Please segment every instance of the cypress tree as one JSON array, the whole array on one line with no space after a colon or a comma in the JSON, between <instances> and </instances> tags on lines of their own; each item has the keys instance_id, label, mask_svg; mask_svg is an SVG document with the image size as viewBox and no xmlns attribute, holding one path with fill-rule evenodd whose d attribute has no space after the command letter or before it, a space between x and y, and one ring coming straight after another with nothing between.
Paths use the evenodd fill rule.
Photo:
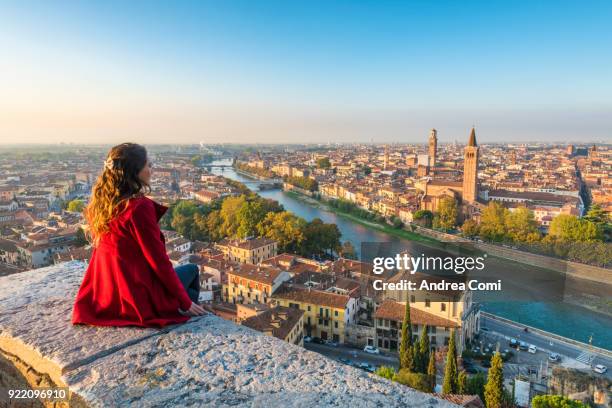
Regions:
<instances>
[{"instance_id":1,"label":"cypress tree","mask_svg":"<svg viewBox=\"0 0 612 408\"><path fill-rule=\"evenodd\" d=\"M451 336L449 342L447 355L445 368L445 372L443 386L443 394L456 394L457 392L458 373L456 352L455 341L455 333L452 329Z\"/></svg>"},{"instance_id":2,"label":"cypress tree","mask_svg":"<svg viewBox=\"0 0 612 408\"><path fill-rule=\"evenodd\" d=\"M500 353L497 351L491 359L491 366L488 372L488 380L485 386L485 404L487 408L501 408L504 395L503 380L503 362Z\"/></svg>"},{"instance_id":3,"label":"cypress tree","mask_svg":"<svg viewBox=\"0 0 612 408\"><path fill-rule=\"evenodd\" d=\"M410 313L410 305L408 299L405 308L405 312L401 332L401 338L399 354L400 360L400 368L403 368L413 370L414 368L412 345L412 331Z\"/></svg>"},{"instance_id":4,"label":"cypress tree","mask_svg":"<svg viewBox=\"0 0 612 408\"><path fill-rule=\"evenodd\" d=\"M426 374L428 361L429 361L430 347L429 337L427 333L427 325L423 325L423 327L419 343L421 363L420 371Z\"/></svg>"},{"instance_id":5,"label":"cypress tree","mask_svg":"<svg viewBox=\"0 0 612 408\"><path fill-rule=\"evenodd\" d=\"M418 343L414 343L412 347L413 355L413 366L411 370L411 371L415 372L422 373L422 365L424 364L422 361L422 357L420 352L420 348Z\"/></svg>"},{"instance_id":6,"label":"cypress tree","mask_svg":"<svg viewBox=\"0 0 612 408\"><path fill-rule=\"evenodd\" d=\"M436 374L435 357L435 353L430 353L429 361L427 371L430 380L432 391L435 387L436 383Z\"/></svg>"},{"instance_id":7,"label":"cypress tree","mask_svg":"<svg viewBox=\"0 0 612 408\"><path fill-rule=\"evenodd\" d=\"M466 394L467 386L467 377L466 373L464 370L460 371L458 375L457 388L457 393L462 395Z\"/></svg>"}]
</instances>

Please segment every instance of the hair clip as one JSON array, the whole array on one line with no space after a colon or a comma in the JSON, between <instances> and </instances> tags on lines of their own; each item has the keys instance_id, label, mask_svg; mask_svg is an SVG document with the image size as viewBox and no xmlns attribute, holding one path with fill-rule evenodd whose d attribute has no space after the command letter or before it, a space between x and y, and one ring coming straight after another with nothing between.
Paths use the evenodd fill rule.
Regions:
<instances>
[{"instance_id":1,"label":"hair clip","mask_svg":"<svg viewBox=\"0 0 612 408\"><path fill-rule=\"evenodd\" d=\"M104 168L109 170L113 170L114 168L114 161L110 156L109 158L105 160L104 164Z\"/></svg>"}]
</instances>

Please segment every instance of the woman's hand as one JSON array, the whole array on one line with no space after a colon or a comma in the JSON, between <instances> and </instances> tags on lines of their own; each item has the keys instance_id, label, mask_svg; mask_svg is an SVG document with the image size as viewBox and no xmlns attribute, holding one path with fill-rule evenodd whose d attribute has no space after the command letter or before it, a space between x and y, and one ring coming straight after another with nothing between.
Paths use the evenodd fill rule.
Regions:
<instances>
[{"instance_id":1,"label":"woman's hand","mask_svg":"<svg viewBox=\"0 0 612 408\"><path fill-rule=\"evenodd\" d=\"M190 307L187 312L188 315L193 316L201 316L207 313L204 308L196 303L192 302Z\"/></svg>"}]
</instances>

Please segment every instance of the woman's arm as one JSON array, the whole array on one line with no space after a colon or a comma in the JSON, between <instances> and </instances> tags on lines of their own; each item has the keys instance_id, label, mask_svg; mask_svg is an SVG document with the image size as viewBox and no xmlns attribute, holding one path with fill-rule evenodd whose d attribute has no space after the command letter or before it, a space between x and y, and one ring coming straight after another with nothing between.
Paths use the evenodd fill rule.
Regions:
<instances>
[{"instance_id":1,"label":"woman's arm","mask_svg":"<svg viewBox=\"0 0 612 408\"><path fill-rule=\"evenodd\" d=\"M176 296L179 300L181 310L187 311L191 308L192 302L185 289L181 283L167 255L165 246L161 239L161 232L157 221L156 214L153 202L148 199L143 199L140 204L133 210L131 218L131 226L132 232L140 247L147 261L155 273L169 292Z\"/></svg>"}]
</instances>

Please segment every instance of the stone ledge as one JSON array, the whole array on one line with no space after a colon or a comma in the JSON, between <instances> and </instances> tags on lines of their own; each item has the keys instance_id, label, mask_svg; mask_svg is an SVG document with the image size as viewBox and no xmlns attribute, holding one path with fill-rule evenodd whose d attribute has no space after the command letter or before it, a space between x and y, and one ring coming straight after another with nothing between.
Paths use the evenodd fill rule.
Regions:
<instances>
[{"instance_id":1,"label":"stone ledge","mask_svg":"<svg viewBox=\"0 0 612 408\"><path fill-rule=\"evenodd\" d=\"M72 304L84 271L84 265L77 260L58 265L0 278L0 349L17 356L36 371L47 374L58 385L67 386L91 406L112 406L132 404L139 406L271 406L294 407L335 405L360 407L380 406L446 407L454 405L447 402L328 359L318 354L213 316L194 318L185 324L168 327L162 330L150 329L73 326L70 322Z\"/></svg>"}]
</instances>

